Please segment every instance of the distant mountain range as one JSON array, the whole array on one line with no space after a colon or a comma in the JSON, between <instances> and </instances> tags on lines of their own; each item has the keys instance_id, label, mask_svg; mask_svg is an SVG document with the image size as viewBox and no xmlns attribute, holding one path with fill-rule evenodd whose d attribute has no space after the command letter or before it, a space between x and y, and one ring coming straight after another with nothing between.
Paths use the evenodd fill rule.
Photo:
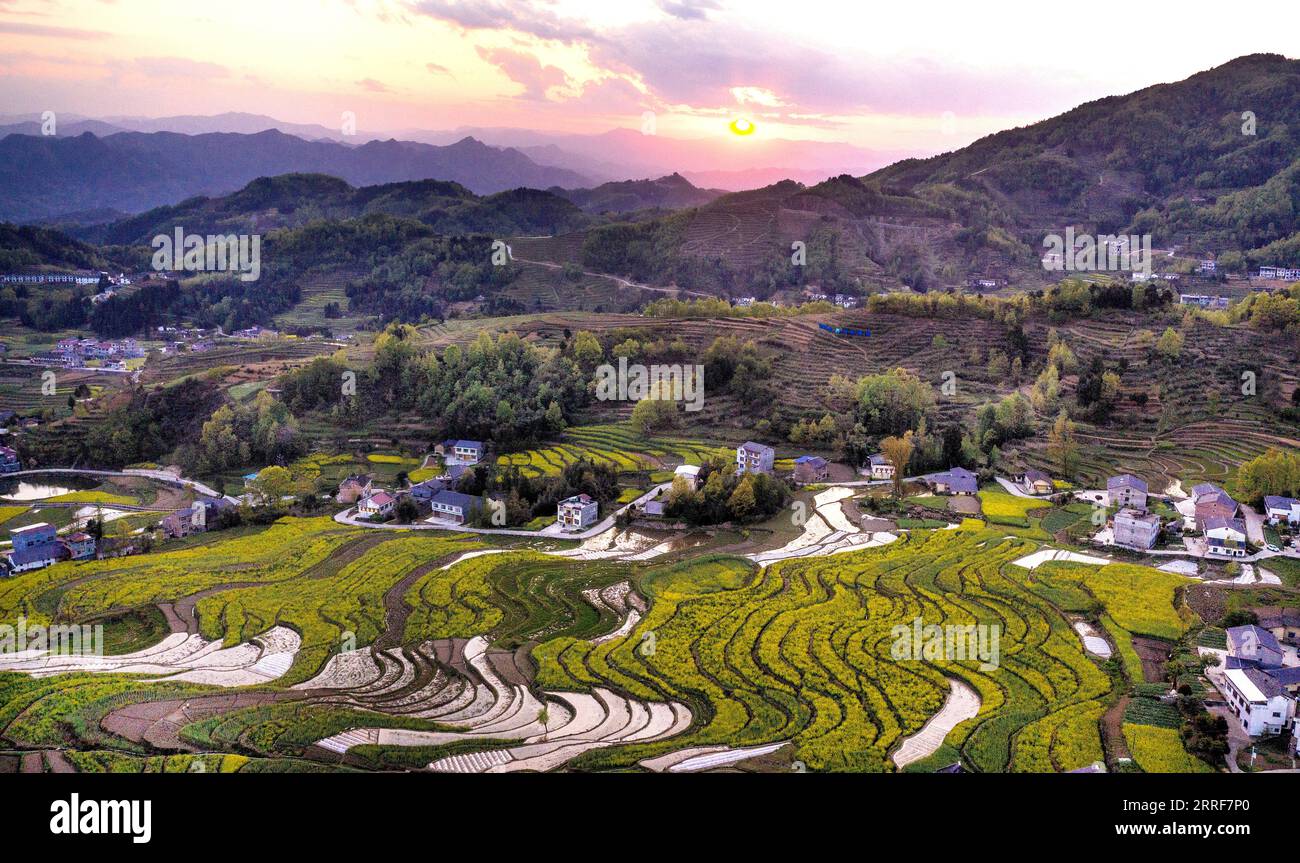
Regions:
<instances>
[{"instance_id":1,"label":"distant mountain range","mask_svg":"<svg viewBox=\"0 0 1300 863\"><path fill-rule=\"evenodd\" d=\"M447 146L395 141L371 141L356 148L329 141L310 141L272 129L253 134L215 133L188 135L169 132L124 132L98 137L89 131L72 138L11 134L0 140L0 220L20 222L66 222L65 214L106 209L133 213L200 195L217 195L235 191L257 177L303 172L328 174L356 185L372 185L411 180L434 179L458 183L478 195L518 188L579 187L591 184L586 176L561 168L539 165L517 150L491 147L468 137Z\"/></svg>"},{"instance_id":2,"label":"distant mountain range","mask_svg":"<svg viewBox=\"0 0 1300 863\"><path fill-rule=\"evenodd\" d=\"M756 137L741 139L728 135L711 138L683 139L620 128L597 134L562 134L517 128L467 127L441 131L414 129L376 131L361 126L355 136L344 136L340 127L285 122L265 115L232 112L210 116L180 116L157 118L125 117L89 118L73 114L59 114L55 130L58 137L76 137L86 132L102 137L122 132L171 132L188 135L223 133L253 134L272 129L310 141L333 141L352 147L373 140L396 140L446 146L469 137L494 147L516 149L538 165L570 170L585 177L584 184L656 177L678 172L697 186L737 191L762 187L788 178L811 185L841 173L864 174L917 153L872 150L841 143ZM33 116L0 116L0 138L10 134L40 135L41 122Z\"/></svg>"}]
</instances>

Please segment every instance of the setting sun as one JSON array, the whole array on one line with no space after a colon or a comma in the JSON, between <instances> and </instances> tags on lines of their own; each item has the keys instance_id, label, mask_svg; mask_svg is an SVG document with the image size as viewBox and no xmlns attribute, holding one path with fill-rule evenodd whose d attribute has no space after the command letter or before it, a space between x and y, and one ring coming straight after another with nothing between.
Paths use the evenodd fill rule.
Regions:
<instances>
[{"instance_id":1,"label":"setting sun","mask_svg":"<svg viewBox=\"0 0 1300 863\"><path fill-rule=\"evenodd\" d=\"M730 130L735 134L741 136L746 136L751 134L755 131L755 127L754 123L746 118L739 117L734 119L730 124Z\"/></svg>"}]
</instances>

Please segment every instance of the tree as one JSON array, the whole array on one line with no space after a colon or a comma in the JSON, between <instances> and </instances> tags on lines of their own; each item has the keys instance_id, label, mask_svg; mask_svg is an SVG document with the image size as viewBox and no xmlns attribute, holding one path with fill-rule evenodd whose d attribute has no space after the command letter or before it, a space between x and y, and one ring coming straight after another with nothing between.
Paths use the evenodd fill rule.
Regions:
<instances>
[{"instance_id":1,"label":"tree","mask_svg":"<svg viewBox=\"0 0 1300 863\"><path fill-rule=\"evenodd\" d=\"M1062 477L1072 477L1078 460L1078 445L1075 438L1075 428L1066 411L1061 410L1049 434L1047 446L1048 455L1055 461Z\"/></svg>"},{"instance_id":2,"label":"tree","mask_svg":"<svg viewBox=\"0 0 1300 863\"><path fill-rule=\"evenodd\" d=\"M1039 376L1031 390L1030 397L1034 407L1042 413L1047 413L1056 408L1059 395L1059 374L1056 366L1049 364Z\"/></svg>"},{"instance_id":3,"label":"tree","mask_svg":"<svg viewBox=\"0 0 1300 863\"><path fill-rule=\"evenodd\" d=\"M597 365L603 357L604 352L597 337L590 332L581 329L575 334L571 349L573 359L583 371L589 371Z\"/></svg>"},{"instance_id":4,"label":"tree","mask_svg":"<svg viewBox=\"0 0 1300 863\"><path fill-rule=\"evenodd\" d=\"M858 383L856 412L857 418L869 433L899 435L917 426L921 419L932 414L938 401L932 386L903 368L896 368L885 373L861 378Z\"/></svg>"},{"instance_id":5,"label":"tree","mask_svg":"<svg viewBox=\"0 0 1300 863\"><path fill-rule=\"evenodd\" d=\"M1156 350L1162 356L1168 359L1176 359L1181 353L1184 343L1184 336L1171 327L1167 327L1156 343Z\"/></svg>"},{"instance_id":6,"label":"tree","mask_svg":"<svg viewBox=\"0 0 1300 863\"><path fill-rule=\"evenodd\" d=\"M647 434L677 427L679 417L680 403L672 399L672 384L661 380L656 383L650 393L633 407L631 423L640 433Z\"/></svg>"},{"instance_id":7,"label":"tree","mask_svg":"<svg viewBox=\"0 0 1300 863\"><path fill-rule=\"evenodd\" d=\"M893 493L896 498L901 497L903 480L914 449L913 438L913 432L909 430L900 437L894 436L887 437L881 441L881 451L894 468L893 487Z\"/></svg>"},{"instance_id":8,"label":"tree","mask_svg":"<svg viewBox=\"0 0 1300 863\"><path fill-rule=\"evenodd\" d=\"M290 496L294 492L295 485L292 475L288 469L280 466L270 466L259 471L257 475L250 483L250 489L255 495L259 496L264 504L278 505L283 497Z\"/></svg>"},{"instance_id":9,"label":"tree","mask_svg":"<svg viewBox=\"0 0 1300 863\"><path fill-rule=\"evenodd\" d=\"M744 521L756 510L757 500L752 475L747 475L738 483L727 501L727 505L733 517L739 521Z\"/></svg>"},{"instance_id":10,"label":"tree","mask_svg":"<svg viewBox=\"0 0 1300 863\"><path fill-rule=\"evenodd\" d=\"M394 517L397 522L405 524L413 522L418 518L420 513L418 504L408 495L404 495L394 508Z\"/></svg>"}]
</instances>

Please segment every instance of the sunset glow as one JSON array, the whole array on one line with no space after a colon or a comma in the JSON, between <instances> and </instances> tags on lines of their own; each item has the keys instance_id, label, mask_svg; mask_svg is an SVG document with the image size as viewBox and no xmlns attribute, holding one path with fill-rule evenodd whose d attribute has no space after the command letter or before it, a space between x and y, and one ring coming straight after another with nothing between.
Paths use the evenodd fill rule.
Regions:
<instances>
[{"instance_id":1,"label":"sunset glow","mask_svg":"<svg viewBox=\"0 0 1300 863\"><path fill-rule=\"evenodd\" d=\"M1090 44L1091 62L1079 65L1041 37L1041 21L1030 3L1011 3L994 17L977 7L946 3L942 15L907 8L860 8L816 0L794 9L772 0L743 3L647 0L610 4L588 0L463 2L458 0L232 0L220 7L158 0L13 0L0 4L0 93L8 115L52 110L87 116L213 114L238 111L333 127L344 110L356 114L360 134L381 135L410 128L508 127L586 133L637 127L644 111L655 112L658 134L688 138L715 135L717 118L745 109L766 137L848 142L863 147L939 152L993 131L1051 116L1083 101L1183 76L1243 53L1293 48L1288 26L1258 28L1245 18L1220 21L1213 40L1203 40L1196 16L1168 16L1155 8L1126 11L1127 32L1161 31L1162 37L1136 52L1122 39ZM202 32L214 38L177 38Z\"/></svg>"}]
</instances>

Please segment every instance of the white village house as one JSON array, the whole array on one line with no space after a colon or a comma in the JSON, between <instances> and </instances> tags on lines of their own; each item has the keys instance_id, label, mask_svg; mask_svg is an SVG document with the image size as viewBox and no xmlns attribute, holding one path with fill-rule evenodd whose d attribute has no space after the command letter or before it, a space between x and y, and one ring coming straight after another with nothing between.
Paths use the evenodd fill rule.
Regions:
<instances>
[{"instance_id":1,"label":"white village house","mask_svg":"<svg viewBox=\"0 0 1300 863\"><path fill-rule=\"evenodd\" d=\"M1300 501L1294 498L1277 496L1266 496L1264 500L1265 504L1265 516L1269 524L1275 525L1284 523L1294 526L1300 525Z\"/></svg>"},{"instance_id":2,"label":"white village house","mask_svg":"<svg viewBox=\"0 0 1300 863\"><path fill-rule=\"evenodd\" d=\"M357 510L360 515L370 518L382 518L392 513L396 503L394 496L385 491L381 490L361 499L357 504Z\"/></svg>"},{"instance_id":3,"label":"white village house","mask_svg":"<svg viewBox=\"0 0 1300 863\"><path fill-rule=\"evenodd\" d=\"M464 523L473 511L479 509L482 503L480 498L462 493L448 490L442 490L433 495L429 502L433 517L444 519L457 523Z\"/></svg>"},{"instance_id":4,"label":"white village house","mask_svg":"<svg viewBox=\"0 0 1300 863\"><path fill-rule=\"evenodd\" d=\"M751 441L747 441L736 448L737 474L752 473L762 473L771 474L773 470L775 455L773 448Z\"/></svg>"},{"instance_id":5,"label":"white village house","mask_svg":"<svg viewBox=\"0 0 1300 863\"><path fill-rule=\"evenodd\" d=\"M1291 725L1295 717L1295 700L1288 695L1282 685L1259 668L1249 666L1238 668L1229 668L1223 673L1226 684L1224 693L1228 706L1246 733L1253 737L1264 735L1278 735Z\"/></svg>"},{"instance_id":6,"label":"white village house","mask_svg":"<svg viewBox=\"0 0 1300 863\"><path fill-rule=\"evenodd\" d=\"M1246 527L1245 522L1241 519L1218 516L1209 516L1203 522L1207 554L1228 557L1245 557L1248 553Z\"/></svg>"},{"instance_id":7,"label":"white village house","mask_svg":"<svg viewBox=\"0 0 1300 863\"><path fill-rule=\"evenodd\" d=\"M564 531L581 531L597 522L599 505L596 500L585 494L579 494L560 501L557 507L557 522Z\"/></svg>"},{"instance_id":8,"label":"white village house","mask_svg":"<svg viewBox=\"0 0 1300 863\"><path fill-rule=\"evenodd\" d=\"M679 478L683 478L689 485L693 489L698 488L699 481L700 465L683 464L676 467L674 471L674 482Z\"/></svg>"},{"instance_id":9,"label":"white village house","mask_svg":"<svg viewBox=\"0 0 1300 863\"><path fill-rule=\"evenodd\" d=\"M1161 519L1153 513L1147 513L1126 507L1116 513L1113 522L1113 541L1115 545L1136 550L1148 550L1155 546L1161 531Z\"/></svg>"},{"instance_id":10,"label":"white village house","mask_svg":"<svg viewBox=\"0 0 1300 863\"><path fill-rule=\"evenodd\" d=\"M883 480L892 480L895 474L895 469L893 465L883 453L872 454L869 459L870 475L872 479Z\"/></svg>"},{"instance_id":11,"label":"white village house","mask_svg":"<svg viewBox=\"0 0 1300 863\"><path fill-rule=\"evenodd\" d=\"M481 441L463 440L449 440L435 448L435 453L443 456L445 466L455 465L472 466L481 461L485 453L485 447Z\"/></svg>"}]
</instances>

